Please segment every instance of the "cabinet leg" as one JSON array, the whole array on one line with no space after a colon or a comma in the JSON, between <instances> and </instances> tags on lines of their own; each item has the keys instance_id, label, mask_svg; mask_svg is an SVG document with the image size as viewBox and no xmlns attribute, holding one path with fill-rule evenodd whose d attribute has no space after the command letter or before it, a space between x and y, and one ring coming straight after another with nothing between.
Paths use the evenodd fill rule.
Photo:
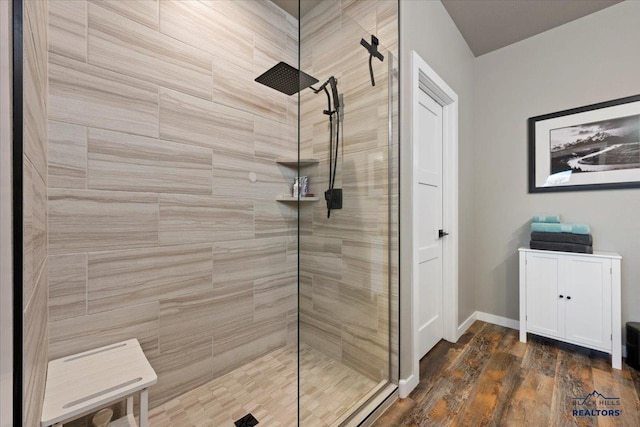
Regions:
<instances>
[{"instance_id":1,"label":"cabinet leg","mask_svg":"<svg viewBox=\"0 0 640 427\"><path fill-rule=\"evenodd\" d=\"M620 346L615 346L615 344L612 353L612 366L614 369L621 370L622 368L622 363L621 350Z\"/></svg>"},{"instance_id":2,"label":"cabinet leg","mask_svg":"<svg viewBox=\"0 0 640 427\"><path fill-rule=\"evenodd\" d=\"M520 331L520 342L525 343L527 342L527 334L526 330L521 328Z\"/></svg>"},{"instance_id":3,"label":"cabinet leg","mask_svg":"<svg viewBox=\"0 0 640 427\"><path fill-rule=\"evenodd\" d=\"M126 413L129 414L133 414L134 407L133 396L129 396L126 400Z\"/></svg>"},{"instance_id":4,"label":"cabinet leg","mask_svg":"<svg viewBox=\"0 0 640 427\"><path fill-rule=\"evenodd\" d=\"M148 389L143 389L140 394L140 427L148 427Z\"/></svg>"}]
</instances>

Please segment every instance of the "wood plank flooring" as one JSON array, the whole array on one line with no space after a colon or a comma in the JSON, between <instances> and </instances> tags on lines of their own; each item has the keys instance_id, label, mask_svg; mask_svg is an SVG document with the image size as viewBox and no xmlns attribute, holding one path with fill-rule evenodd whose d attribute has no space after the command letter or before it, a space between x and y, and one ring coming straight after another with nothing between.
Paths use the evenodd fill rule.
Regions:
<instances>
[{"instance_id":1,"label":"wood plank flooring","mask_svg":"<svg viewBox=\"0 0 640 427\"><path fill-rule=\"evenodd\" d=\"M616 426L640 427L640 373L624 364L621 371L611 369L609 355L529 334L527 344L519 343L518 331L482 322L476 321L455 345L442 340L420 362L420 383L407 399L397 402L375 423L374 427L479 426L529 426L533 427L552 426L578 426L593 427ZM593 406L576 406L574 398L585 397L595 390L605 396L619 398L619 406L605 406L598 402ZM573 416L573 409L595 409L620 410L620 416Z\"/></svg>"}]
</instances>

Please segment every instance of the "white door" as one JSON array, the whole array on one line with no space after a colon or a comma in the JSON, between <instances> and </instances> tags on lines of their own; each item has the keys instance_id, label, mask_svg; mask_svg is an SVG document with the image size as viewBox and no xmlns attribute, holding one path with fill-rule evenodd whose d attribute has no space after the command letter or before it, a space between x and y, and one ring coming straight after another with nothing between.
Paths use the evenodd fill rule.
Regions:
<instances>
[{"instance_id":1,"label":"white door","mask_svg":"<svg viewBox=\"0 0 640 427\"><path fill-rule=\"evenodd\" d=\"M528 330L546 336L564 338L564 298L563 291L559 286L563 274L562 259L555 255L549 255L538 253L526 253L526 326Z\"/></svg>"},{"instance_id":2,"label":"white door","mask_svg":"<svg viewBox=\"0 0 640 427\"><path fill-rule=\"evenodd\" d=\"M443 222L442 213L443 204L442 183L442 131L443 127L442 107L429 96L420 90L415 108L417 112L414 123L413 148L414 157L413 162L414 174L413 181L414 255L414 276L417 301L415 305L418 335L417 350L419 359L423 356L439 341L443 338L442 302L443 298L442 261L442 241L438 234Z\"/></svg>"},{"instance_id":3,"label":"white door","mask_svg":"<svg viewBox=\"0 0 640 427\"><path fill-rule=\"evenodd\" d=\"M611 333L611 263L610 259L567 256L564 260L566 264L565 275L565 337L572 342L611 351L612 338Z\"/></svg>"}]
</instances>

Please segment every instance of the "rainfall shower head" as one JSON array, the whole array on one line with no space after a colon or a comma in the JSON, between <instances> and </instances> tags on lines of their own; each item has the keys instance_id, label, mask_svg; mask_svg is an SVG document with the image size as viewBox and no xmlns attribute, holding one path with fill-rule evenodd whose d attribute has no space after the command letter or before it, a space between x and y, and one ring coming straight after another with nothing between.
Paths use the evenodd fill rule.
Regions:
<instances>
[{"instance_id":1,"label":"rainfall shower head","mask_svg":"<svg viewBox=\"0 0 640 427\"><path fill-rule=\"evenodd\" d=\"M280 62L255 79L255 81L277 90L288 95L292 95L318 82L318 80L290 65L283 62Z\"/></svg>"}]
</instances>

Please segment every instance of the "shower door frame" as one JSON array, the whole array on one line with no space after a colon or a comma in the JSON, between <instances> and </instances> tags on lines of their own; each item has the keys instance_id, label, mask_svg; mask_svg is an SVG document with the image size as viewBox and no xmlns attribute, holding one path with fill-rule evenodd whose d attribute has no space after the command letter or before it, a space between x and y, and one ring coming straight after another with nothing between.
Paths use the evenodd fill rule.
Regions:
<instances>
[{"instance_id":1,"label":"shower door frame","mask_svg":"<svg viewBox=\"0 0 640 427\"><path fill-rule=\"evenodd\" d=\"M23 417L23 156L24 152L23 145L23 0L12 0L11 4L12 28L12 113L12 195L13 199L12 208L12 245L13 301L13 352L13 370L12 374L13 392L13 426L21 425Z\"/></svg>"},{"instance_id":2,"label":"shower door frame","mask_svg":"<svg viewBox=\"0 0 640 427\"><path fill-rule=\"evenodd\" d=\"M0 373L2 380L0 387L0 425L10 425L13 421L13 409L15 384L13 371L14 367L13 340L13 285L12 226L13 204L8 201L13 199L12 176L13 170L12 166L13 160L11 156L13 127L12 116L12 54L13 50L11 44L13 39L12 32L12 3L8 2L0 2L0 19L1 23L0 46L0 92L3 96L0 100L0 138L1 142L0 169L1 173L0 180L2 196L2 204L0 208L0 266L0 312L2 328L0 332Z\"/></svg>"}]
</instances>

